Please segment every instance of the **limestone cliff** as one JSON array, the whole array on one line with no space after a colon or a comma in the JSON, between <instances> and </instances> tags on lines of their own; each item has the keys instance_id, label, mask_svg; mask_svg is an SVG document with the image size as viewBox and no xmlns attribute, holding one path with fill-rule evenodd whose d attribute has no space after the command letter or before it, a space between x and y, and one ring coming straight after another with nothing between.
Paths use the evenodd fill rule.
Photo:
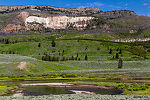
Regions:
<instances>
[{"instance_id":1,"label":"limestone cliff","mask_svg":"<svg viewBox=\"0 0 150 100\"><path fill-rule=\"evenodd\" d=\"M45 28L58 29L66 29L66 28L71 26L78 29L79 28L85 28L89 23L90 25L90 20L94 19L94 17L76 17L60 16L53 16L45 18L42 17L30 16L27 18L26 17L25 23L26 27L35 25L39 25L39 26L41 25L45 27Z\"/></svg>"}]
</instances>

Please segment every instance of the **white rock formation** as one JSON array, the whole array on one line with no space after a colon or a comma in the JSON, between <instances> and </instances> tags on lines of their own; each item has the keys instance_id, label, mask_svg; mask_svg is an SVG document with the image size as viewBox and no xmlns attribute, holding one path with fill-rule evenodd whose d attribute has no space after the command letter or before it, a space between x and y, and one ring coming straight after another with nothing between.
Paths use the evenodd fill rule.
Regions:
<instances>
[{"instance_id":1,"label":"white rock formation","mask_svg":"<svg viewBox=\"0 0 150 100\"><path fill-rule=\"evenodd\" d=\"M30 17L26 18L25 23L26 26L28 26L32 23L33 25L33 23L37 23L42 24L45 28L60 29L66 29L69 25L73 25L73 27L79 28L83 27L81 28L85 28L90 22L89 21L95 18L93 17L75 17L59 16L54 16L45 18L41 17L33 16L28 16Z\"/></svg>"}]
</instances>

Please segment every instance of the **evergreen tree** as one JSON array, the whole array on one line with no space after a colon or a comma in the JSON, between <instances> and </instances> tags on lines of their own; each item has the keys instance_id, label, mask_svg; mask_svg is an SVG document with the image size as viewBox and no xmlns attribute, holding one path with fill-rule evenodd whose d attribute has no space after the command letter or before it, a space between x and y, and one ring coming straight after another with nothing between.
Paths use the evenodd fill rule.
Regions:
<instances>
[{"instance_id":1,"label":"evergreen tree","mask_svg":"<svg viewBox=\"0 0 150 100\"><path fill-rule=\"evenodd\" d=\"M112 49L110 49L109 52L109 54L112 54Z\"/></svg>"},{"instance_id":2,"label":"evergreen tree","mask_svg":"<svg viewBox=\"0 0 150 100\"><path fill-rule=\"evenodd\" d=\"M42 56L42 60L45 60L45 58L46 57Z\"/></svg>"},{"instance_id":3,"label":"evergreen tree","mask_svg":"<svg viewBox=\"0 0 150 100\"><path fill-rule=\"evenodd\" d=\"M80 61L80 58L78 58L78 61Z\"/></svg>"},{"instance_id":4,"label":"evergreen tree","mask_svg":"<svg viewBox=\"0 0 150 100\"><path fill-rule=\"evenodd\" d=\"M122 54L122 50L120 48L119 54Z\"/></svg>"},{"instance_id":5,"label":"evergreen tree","mask_svg":"<svg viewBox=\"0 0 150 100\"><path fill-rule=\"evenodd\" d=\"M119 49L118 47L116 51L119 51Z\"/></svg>"},{"instance_id":6,"label":"evergreen tree","mask_svg":"<svg viewBox=\"0 0 150 100\"><path fill-rule=\"evenodd\" d=\"M78 58L78 52L76 57Z\"/></svg>"},{"instance_id":7,"label":"evergreen tree","mask_svg":"<svg viewBox=\"0 0 150 100\"><path fill-rule=\"evenodd\" d=\"M38 47L41 47L41 44L39 42Z\"/></svg>"},{"instance_id":8,"label":"evergreen tree","mask_svg":"<svg viewBox=\"0 0 150 100\"><path fill-rule=\"evenodd\" d=\"M119 59L119 54L117 52L115 58L118 59Z\"/></svg>"},{"instance_id":9,"label":"evergreen tree","mask_svg":"<svg viewBox=\"0 0 150 100\"><path fill-rule=\"evenodd\" d=\"M7 38L5 41L5 44L9 44L9 40Z\"/></svg>"},{"instance_id":10,"label":"evergreen tree","mask_svg":"<svg viewBox=\"0 0 150 100\"><path fill-rule=\"evenodd\" d=\"M85 59L87 62L88 58L87 55L85 55Z\"/></svg>"},{"instance_id":11,"label":"evergreen tree","mask_svg":"<svg viewBox=\"0 0 150 100\"><path fill-rule=\"evenodd\" d=\"M64 49L62 53L66 52L64 51Z\"/></svg>"},{"instance_id":12,"label":"evergreen tree","mask_svg":"<svg viewBox=\"0 0 150 100\"><path fill-rule=\"evenodd\" d=\"M121 69L123 66L123 61L120 57L118 64L118 68Z\"/></svg>"},{"instance_id":13,"label":"evergreen tree","mask_svg":"<svg viewBox=\"0 0 150 100\"><path fill-rule=\"evenodd\" d=\"M52 47L55 47L56 45L55 41L53 39L51 45L52 43Z\"/></svg>"},{"instance_id":14,"label":"evergreen tree","mask_svg":"<svg viewBox=\"0 0 150 100\"><path fill-rule=\"evenodd\" d=\"M49 61L49 55L47 53L45 56L45 61Z\"/></svg>"},{"instance_id":15,"label":"evergreen tree","mask_svg":"<svg viewBox=\"0 0 150 100\"><path fill-rule=\"evenodd\" d=\"M71 60L74 60L74 56L73 57L72 55Z\"/></svg>"}]
</instances>

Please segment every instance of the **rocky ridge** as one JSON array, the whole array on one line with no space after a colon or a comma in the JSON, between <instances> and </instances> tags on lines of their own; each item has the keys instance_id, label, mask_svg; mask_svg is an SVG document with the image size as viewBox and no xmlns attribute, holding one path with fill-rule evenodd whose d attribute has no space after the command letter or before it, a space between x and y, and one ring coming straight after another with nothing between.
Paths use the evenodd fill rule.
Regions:
<instances>
[{"instance_id":1,"label":"rocky ridge","mask_svg":"<svg viewBox=\"0 0 150 100\"><path fill-rule=\"evenodd\" d=\"M92 7L86 8L60 8L48 6L40 5L42 6L31 5L29 6L0 6L0 14L9 15L13 15L13 17L12 17L7 20L7 24L3 25L0 26L2 31L6 32L10 32L29 31L38 31L43 32L42 30L66 30L81 30L90 29L88 30L97 29L102 29L106 30L120 25L116 24L112 24L114 23L110 20L112 19L116 19L124 17L130 17L139 16L132 11L127 10L113 11L106 11L104 12L100 10L97 8ZM3 24L6 21L2 21ZM1 20L0 22L1 24Z\"/></svg>"},{"instance_id":2,"label":"rocky ridge","mask_svg":"<svg viewBox=\"0 0 150 100\"><path fill-rule=\"evenodd\" d=\"M56 14L63 13L69 15L84 15L93 14L101 12L98 8L91 7L85 8L59 8L50 6L40 5L42 6L35 5L32 5L28 6L0 6L0 13L8 13L12 12L25 10L29 9L35 11L42 11L40 12L44 11L51 14Z\"/></svg>"}]
</instances>

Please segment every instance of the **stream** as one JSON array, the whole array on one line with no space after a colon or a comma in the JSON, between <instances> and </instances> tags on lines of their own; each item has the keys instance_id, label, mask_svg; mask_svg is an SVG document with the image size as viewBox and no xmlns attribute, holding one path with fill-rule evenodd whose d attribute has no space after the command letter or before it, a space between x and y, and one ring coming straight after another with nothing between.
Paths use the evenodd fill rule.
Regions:
<instances>
[{"instance_id":1,"label":"stream","mask_svg":"<svg viewBox=\"0 0 150 100\"><path fill-rule=\"evenodd\" d=\"M124 91L120 90L116 89L117 88L112 88L108 89L108 87L100 86L102 87L95 85L70 85L72 86L68 85L56 85L59 84L65 84L71 81L65 80L52 80L48 81L19 81L5 82L1 82L1 83L9 85L12 84L17 84L18 87L19 85L19 89L15 89L11 90L9 94L5 95L6 96L35 96L48 95L52 95L69 94L93 94L110 95L118 95L122 93ZM49 85L50 84L55 84L53 85ZM48 84L48 85L44 85L47 84ZM22 85L23 84L25 85Z\"/></svg>"}]
</instances>

